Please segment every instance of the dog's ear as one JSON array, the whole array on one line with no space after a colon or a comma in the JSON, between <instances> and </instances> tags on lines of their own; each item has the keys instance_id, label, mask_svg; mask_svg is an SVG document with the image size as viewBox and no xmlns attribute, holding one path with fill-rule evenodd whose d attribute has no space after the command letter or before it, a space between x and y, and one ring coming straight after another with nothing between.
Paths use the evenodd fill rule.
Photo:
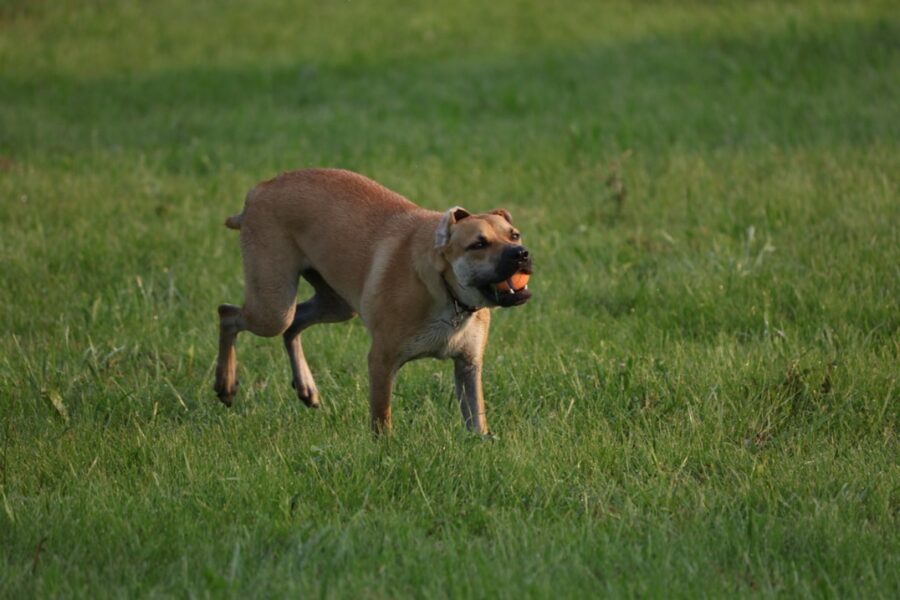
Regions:
<instances>
[{"instance_id":1,"label":"dog's ear","mask_svg":"<svg viewBox=\"0 0 900 600\"><path fill-rule=\"evenodd\" d=\"M436 230L435 239L435 248L442 248L449 242L451 226L472 215L468 211L461 207L457 206L446 211L443 215Z\"/></svg>"},{"instance_id":2,"label":"dog's ear","mask_svg":"<svg viewBox=\"0 0 900 600\"><path fill-rule=\"evenodd\" d=\"M498 215L505 219L508 223L512 224L512 219L511 215L509 211L503 208L493 210L488 214Z\"/></svg>"}]
</instances>

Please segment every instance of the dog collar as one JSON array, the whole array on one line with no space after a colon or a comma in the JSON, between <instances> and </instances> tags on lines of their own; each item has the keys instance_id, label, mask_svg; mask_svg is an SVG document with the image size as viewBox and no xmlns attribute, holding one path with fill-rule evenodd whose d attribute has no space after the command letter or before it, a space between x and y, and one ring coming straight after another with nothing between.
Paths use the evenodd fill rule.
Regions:
<instances>
[{"instance_id":1,"label":"dog collar","mask_svg":"<svg viewBox=\"0 0 900 600\"><path fill-rule=\"evenodd\" d=\"M471 307L461 301L454 293L451 286L442 274L441 278L447 293L452 300L456 316L454 320L454 325L458 326L464 318L476 312L479 308Z\"/></svg>"}]
</instances>

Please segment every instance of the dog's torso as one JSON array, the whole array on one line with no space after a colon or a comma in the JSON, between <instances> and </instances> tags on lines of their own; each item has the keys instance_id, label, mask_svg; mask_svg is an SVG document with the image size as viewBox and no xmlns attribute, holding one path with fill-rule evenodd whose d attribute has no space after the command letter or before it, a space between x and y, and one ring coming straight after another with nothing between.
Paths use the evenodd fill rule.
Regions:
<instances>
[{"instance_id":1,"label":"dog's torso","mask_svg":"<svg viewBox=\"0 0 900 600\"><path fill-rule=\"evenodd\" d=\"M420 357L447 358L460 352L467 342L480 337L471 330L483 327L486 318L461 318L446 300L446 293L433 260L435 230L442 214L421 208L377 183L354 173L336 170L309 170L287 173L258 185L248 194L240 227L242 246L256 249L265 246L270 260L279 260L295 266L298 276L308 269L315 270L360 317L370 330L374 330L396 348L400 363Z\"/></svg>"},{"instance_id":2,"label":"dog's torso","mask_svg":"<svg viewBox=\"0 0 900 600\"><path fill-rule=\"evenodd\" d=\"M481 347L486 343L487 325L489 325L490 313L485 309L469 315L462 315L449 307L433 318L426 320L402 345L399 360L400 364L420 358L430 358L445 359L463 354L474 345Z\"/></svg>"}]
</instances>

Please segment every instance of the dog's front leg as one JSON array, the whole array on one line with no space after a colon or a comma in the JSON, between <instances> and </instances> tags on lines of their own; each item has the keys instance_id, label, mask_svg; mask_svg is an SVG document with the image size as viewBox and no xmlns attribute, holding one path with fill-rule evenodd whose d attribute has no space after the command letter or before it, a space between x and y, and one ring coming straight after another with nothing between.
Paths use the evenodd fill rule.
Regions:
<instances>
[{"instance_id":1,"label":"dog's front leg","mask_svg":"<svg viewBox=\"0 0 900 600\"><path fill-rule=\"evenodd\" d=\"M490 433L487 423L481 378L482 369L480 359L476 360L465 357L458 357L454 359L455 385L457 395L460 405L463 419L467 428L472 431L482 435L489 435Z\"/></svg>"},{"instance_id":2,"label":"dog's front leg","mask_svg":"<svg viewBox=\"0 0 900 600\"><path fill-rule=\"evenodd\" d=\"M392 428L391 407L391 400L393 380L396 369L392 355L374 347L370 350L368 358L371 426L375 434L390 433Z\"/></svg>"}]
</instances>

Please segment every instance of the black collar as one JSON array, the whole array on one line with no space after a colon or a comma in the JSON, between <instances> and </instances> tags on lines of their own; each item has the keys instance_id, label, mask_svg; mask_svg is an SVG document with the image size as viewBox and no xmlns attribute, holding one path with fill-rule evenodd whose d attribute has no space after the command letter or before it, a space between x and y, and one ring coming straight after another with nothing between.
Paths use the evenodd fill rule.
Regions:
<instances>
[{"instance_id":1,"label":"black collar","mask_svg":"<svg viewBox=\"0 0 900 600\"><path fill-rule=\"evenodd\" d=\"M481 309L479 308L471 307L464 303L455 295L451 286L442 273L441 278L447 293L450 297L453 303L457 319L460 320L471 315Z\"/></svg>"}]
</instances>

